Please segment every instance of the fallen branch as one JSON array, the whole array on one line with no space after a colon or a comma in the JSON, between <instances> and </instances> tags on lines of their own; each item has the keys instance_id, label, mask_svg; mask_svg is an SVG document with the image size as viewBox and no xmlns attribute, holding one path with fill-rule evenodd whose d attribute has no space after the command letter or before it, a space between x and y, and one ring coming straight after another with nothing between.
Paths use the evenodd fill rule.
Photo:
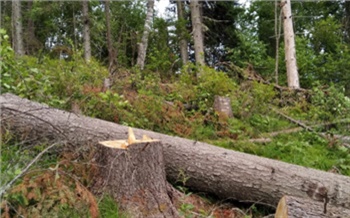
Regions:
<instances>
[{"instance_id":1,"label":"fallen branch","mask_svg":"<svg viewBox=\"0 0 350 218\"><path fill-rule=\"evenodd\" d=\"M273 111L283 117L292 122L305 129L311 132L316 132L313 129L300 121L296 120L273 108L272 109Z\"/></svg>"}]
</instances>

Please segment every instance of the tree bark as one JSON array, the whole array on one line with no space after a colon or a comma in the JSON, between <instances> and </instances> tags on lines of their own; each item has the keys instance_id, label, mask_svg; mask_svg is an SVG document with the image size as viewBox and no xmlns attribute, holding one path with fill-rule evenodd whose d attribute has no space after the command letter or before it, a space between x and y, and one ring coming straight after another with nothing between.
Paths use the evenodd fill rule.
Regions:
<instances>
[{"instance_id":1,"label":"tree bark","mask_svg":"<svg viewBox=\"0 0 350 218\"><path fill-rule=\"evenodd\" d=\"M196 64L199 65L205 65L204 46L204 38L203 34L201 10L201 3L197 0L191 0L190 3L191 16L193 32L194 46L195 50L195 54Z\"/></svg>"},{"instance_id":2,"label":"tree bark","mask_svg":"<svg viewBox=\"0 0 350 218\"><path fill-rule=\"evenodd\" d=\"M184 15L184 9L183 2L181 1L177 1L177 10L178 20L180 23L179 28L180 26L179 34L180 42L179 40L180 53L181 59L183 64L186 65L188 61L188 43L185 37L185 34L186 28L181 25L182 21L183 21L185 20Z\"/></svg>"},{"instance_id":3,"label":"tree bark","mask_svg":"<svg viewBox=\"0 0 350 218\"><path fill-rule=\"evenodd\" d=\"M344 4L345 15L343 19L344 19L343 23L345 31L345 38L348 44L349 42L350 44L350 1L345 1Z\"/></svg>"},{"instance_id":4,"label":"tree bark","mask_svg":"<svg viewBox=\"0 0 350 218\"><path fill-rule=\"evenodd\" d=\"M216 147L208 144L139 129L135 129L135 135L139 137L145 135L161 140L163 145L167 179L171 182L186 181L184 185L193 189L215 195L222 199L233 199L252 202L258 202L276 206L283 195L292 195L297 197L308 198L322 202L328 196L329 204L350 208L350 177L325 172L252 155ZM56 109L9 94L4 94L0 96L2 128L8 127L23 138L42 142L49 141L70 141L65 148L86 150L90 145L95 145L98 141L114 139L122 139L127 138L127 127L113 123L77 115Z\"/></svg>"},{"instance_id":5,"label":"tree bark","mask_svg":"<svg viewBox=\"0 0 350 218\"><path fill-rule=\"evenodd\" d=\"M36 38L35 33L35 25L33 20L31 16L28 17L26 32L24 40L25 49L25 53L29 55L34 55L40 49L43 47L41 42ZM32 12L33 6L33 0L29 0L27 3L27 10L30 12Z\"/></svg>"},{"instance_id":6,"label":"tree bark","mask_svg":"<svg viewBox=\"0 0 350 218\"><path fill-rule=\"evenodd\" d=\"M89 62L91 59L91 49L90 32L90 28L89 9L89 2L87 1L82 1L83 12L83 16L84 24L83 23L84 28L83 32L84 44L84 58L86 62Z\"/></svg>"},{"instance_id":7,"label":"tree bark","mask_svg":"<svg viewBox=\"0 0 350 218\"><path fill-rule=\"evenodd\" d=\"M147 49L148 45L148 40L151 29L153 15L154 7L154 0L148 0L147 7L147 12L145 22L144 29L141 41L138 46L138 54L137 61L137 65L142 71L144 68L145 62Z\"/></svg>"},{"instance_id":8,"label":"tree bark","mask_svg":"<svg viewBox=\"0 0 350 218\"><path fill-rule=\"evenodd\" d=\"M100 194L107 193L115 199L121 207L121 209L127 212L130 216L135 217L179 217L179 216L168 194L168 185L166 179L162 145L160 141L148 142L141 141L131 144L125 149L120 149L113 147L100 144L97 148L98 151L95 156L97 173L94 177L95 181L93 187L95 193Z\"/></svg>"},{"instance_id":9,"label":"tree bark","mask_svg":"<svg viewBox=\"0 0 350 218\"><path fill-rule=\"evenodd\" d=\"M325 202L324 203L311 201L307 199L290 196L285 196L281 198L281 199L278 205L275 215L276 218L305 218L303 217L312 218L328 218L335 217L333 218L344 217L350 217L350 210L342 207L337 207L329 205Z\"/></svg>"},{"instance_id":10,"label":"tree bark","mask_svg":"<svg viewBox=\"0 0 350 218\"><path fill-rule=\"evenodd\" d=\"M24 55L23 36L22 15L21 14L21 1L19 0L13 0L12 3L12 25L14 35L13 38L13 46L16 56L22 56Z\"/></svg>"},{"instance_id":11,"label":"tree bark","mask_svg":"<svg viewBox=\"0 0 350 218\"><path fill-rule=\"evenodd\" d=\"M111 33L110 16L110 0L105 0L105 7L106 25L106 31L107 31L106 35L108 54L108 65L109 73L112 74L113 70L112 70L114 62L114 58L115 58L112 39Z\"/></svg>"},{"instance_id":12,"label":"tree bark","mask_svg":"<svg viewBox=\"0 0 350 218\"><path fill-rule=\"evenodd\" d=\"M295 89L296 89L300 88L298 71L297 66L295 43L293 25L292 15L291 8L291 1L289 0L281 0L281 4L283 15L284 40L285 44L285 57L287 73L288 87Z\"/></svg>"}]
</instances>

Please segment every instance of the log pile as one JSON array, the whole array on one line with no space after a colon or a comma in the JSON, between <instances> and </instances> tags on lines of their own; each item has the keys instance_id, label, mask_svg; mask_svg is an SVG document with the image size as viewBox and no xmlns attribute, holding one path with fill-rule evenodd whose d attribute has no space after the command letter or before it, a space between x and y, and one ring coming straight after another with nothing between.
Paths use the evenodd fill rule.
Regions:
<instances>
[{"instance_id":1,"label":"log pile","mask_svg":"<svg viewBox=\"0 0 350 218\"><path fill-rule=\"evenodd\" d=\"M134 129L137 137L144 135L160 140L164 155L165 168L167 180L172 183L180 181L186 181L185 185L189 188L217 196L222 199L233 199L246 202L259 203L267 205L276 206L282 197L286 195L309 200L314 203L327 201L327 205L332 205L350 210L350 177L325 172L243 153L221 148L200 142L166 135L140 129ZM70 113L60 110L54 109L42 104L37 103L9 94L2 94L0 98L2 126L7 128L20 135L37 142L68 141L66 148L83 150L95 145L101 141L119 139L124 139L128 137L128 128L117 124Z\"/></svg>"}]
</instances>

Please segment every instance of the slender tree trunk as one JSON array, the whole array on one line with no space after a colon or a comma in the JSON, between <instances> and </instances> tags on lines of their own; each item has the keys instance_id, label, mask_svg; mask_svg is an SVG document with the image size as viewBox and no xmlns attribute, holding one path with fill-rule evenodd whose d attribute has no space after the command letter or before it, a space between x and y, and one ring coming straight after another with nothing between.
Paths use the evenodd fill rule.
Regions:
<instances>
[{"instance_id":1,"label":"slender tree trunk","mask_svg":"<svg viewBox=\"0 0 350 218\"><path fill-rule=\"evenodd\" d=\"M196 64L199 65L205 65L204 48L204 44L203 40L204 40L202 24L201 9L201 3L197 0L191 0L190 3L191 12L191 16L193 31L193 37L194 41L195 53Z\"/></svg>"},{"instance_id":2,"label":"slender tree trunk","mask_svg":"<svg viewBox=\"0 0 350 218\"><path fill-rule=\"evenodd\" d=\"M13 0L12 3L12 16L13 34L14 32L13 41L13 46L16 56L20 56L24 55L23 36L22 24L21 7L21 2L18 0Z\"/></svg>"},{"instance_id":3,"label":"slender tree trunk","mask_svg":"<svg viewBox=\"0 0 350 218\"><path fill-rule=\"evenodd\" d=\"M113 46L111 34L110 15L110 0L106 0L105 3L105 7L106 25L107 32L106 34L107 40L108 56L109 70L111 73L111 70L110 70L112 67L114 59L113 48Z\"/></svg>"},{"instance_id":4,"label":"slender tree trunk","mask_svg":"<svg viewBox=\"0 0 350 218\"><path fill-rule=\"evenodd\" d=\"M147 9L147 13L145 21L144 30L142 38L138 48L138 53L137 64L140 68L142 71L144 68L145 63L147 48L148 44L148 40L149 34L151 30L151 26L152 22L154 7L154 0L148 0Z\"/></svg>"},{"instance_id":5,"label":"slender tree trunk","mask_svg":"<svg viewBox=\"0 0 350 218\"><path fill-rule=\"evenodd\" d=\"M35 30L34 23L30 16L29 16L27 24L27 27L25 36L26 40L25 47L25 52L29 55L34 54L34 53L36 49L35 42L36 41L35 36ZM27 4L27 9L28 11L32 11L33 1L34 0L29 0Z\"/></svg>"},{"instance_id":6,"label":"slender tree trunk","mask_svg":"<svg viewBox=\"0 0 350 218\"><path fill-rule=\"evenodd\" d=\"M84 42L84 57L85 61L89 62L91 59L91 50L90 33L90 29L89 10L89 2L87 1L82 1L83 10L84 24L84 30L83 34Z\"/></svg>"},{"instance_id":7,"label":"slender tree trunk","mask_svg":"<svg viewBox=\"0 0 350 218\"><path fill-rule=\"evenodd\" d=\"M345 1L347 2L344 2L345 15L344 20L344 24L346 37L345 37L347 42L350 43L350 1Z\"/></svg>"},{"instance_id":8,"label":"slender tree trunk","mask_svg":"<svg viewBox=\"0 0 350 218\"><path fill-rule=\"evenodd\" d=\"M282 0L281 3L283 15L284 25L283 24L284 30L285 54L285 57L287 73L288 87L296 89L300 88L298 71L297 66L296 54L295 47L295 43L293 25L292 15L291 8L291 1L289 0Z\"/></svg>"},{"instance_id":9,"label":"slender tree trunk","mask_svg":"<svg viewBox=\"0 0 350 218\"><path fill-rule=\"evenodd\" d=\"M186 28L184 28L181 24L180 28L179 33L180 42L179 40L180 53L182 61L183 65L187 64L188 60L188 43L185 37L185 34ZM180 22L184 20L185 20L184 15L184 11L183 2L181 1L177 1L177 11L178 19Z\"/></svg>"}]
</instances>

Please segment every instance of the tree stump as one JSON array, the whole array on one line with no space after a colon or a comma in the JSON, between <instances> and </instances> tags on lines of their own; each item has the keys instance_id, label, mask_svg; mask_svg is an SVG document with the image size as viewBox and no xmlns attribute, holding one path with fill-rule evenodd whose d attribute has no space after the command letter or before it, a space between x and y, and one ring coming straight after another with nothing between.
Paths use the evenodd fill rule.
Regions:
<instances>
[{"instance_id":1,"label":"tree stump","mask_svg":"<svg viewBox=\"0 0 350 218\"><path fill-rule=\"evenodd\" d=\"M118 203L122 210L127 212L131 217L178 217L178 214L173 204L168 192L168 185L166 181L165 168L162 146L160 140L153 140L144 136L142 140L136 140L134 135L131 129L129 129L129 140L107 141L100 142L95 158L97 170L93 187L95 194L99 194L106 193L113 197Z\"/></svg>"},{"instance_id":2,"label":"tree stump","mask_svg":"<svg viewBox=\"0 0 350 218\"><path fill-rule=\"evenodd\" d=\"M231 102L230 98L216 95L214 101L214 109L217 113L222 114L230 118L233 117L232 107L231 106Z\"/></svg>"}]
</instances>

